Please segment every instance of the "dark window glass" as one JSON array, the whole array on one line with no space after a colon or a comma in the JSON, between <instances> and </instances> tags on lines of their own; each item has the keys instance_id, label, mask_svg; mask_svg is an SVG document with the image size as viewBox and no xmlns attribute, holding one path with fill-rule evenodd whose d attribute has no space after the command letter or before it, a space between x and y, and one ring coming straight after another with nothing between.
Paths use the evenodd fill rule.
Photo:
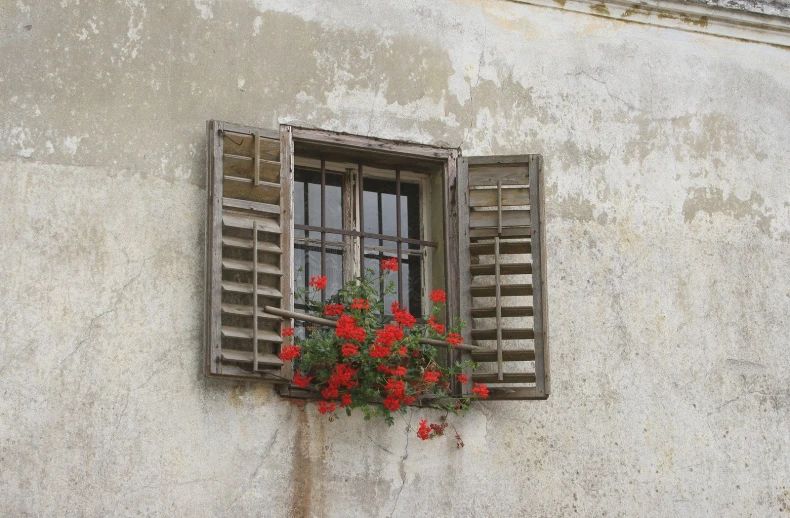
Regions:
<instances>
[{"instance_id":1,"label":"dark window glass","mask_svg":"<svg viewBox=\"0 0 790 518\"><path fill-rule=\"evenodd\" d=\"M365 177L363 184L364 232L397 238L396 181ZM402 244L401 251L401 274L403 279L402 296L403 303L417 319L421 317L421 246ZM401 238L420 239L420 194L419 185L401 181ZM397 241L365 236L365 267L380 272L380 260L397 257ZM382 279L380 286L380 297L384 291L386 284L390 281L394 282L398 290L398 273L389 272ZM385 312L390 313L390 304L398 300L398 296L388 295L384 298Z\"/></svg>"}]
</instances>

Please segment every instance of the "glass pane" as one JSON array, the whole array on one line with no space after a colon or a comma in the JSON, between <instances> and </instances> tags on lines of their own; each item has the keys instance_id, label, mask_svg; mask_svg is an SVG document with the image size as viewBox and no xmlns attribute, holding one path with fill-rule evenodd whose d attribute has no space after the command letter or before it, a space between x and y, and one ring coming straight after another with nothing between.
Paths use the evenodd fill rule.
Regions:
<instances>
[{"instance_id":1,"label":"glass pane","mask_svg":"<svg viewBox=\"0 0 790 518\"><path fill-rule=\"evenodd\" d=\"M302 168L296 168L294 176L294 223L321 227L321 176L320 171ZM325 193L326 197L326 214L325 218L326 228L342 228L343 220L343 178L342 174L327 172ZM296 230L295 237L308 237L312 239L320 239L320 233L314 231L308 232Z\"/></svg>"}]
</instances>

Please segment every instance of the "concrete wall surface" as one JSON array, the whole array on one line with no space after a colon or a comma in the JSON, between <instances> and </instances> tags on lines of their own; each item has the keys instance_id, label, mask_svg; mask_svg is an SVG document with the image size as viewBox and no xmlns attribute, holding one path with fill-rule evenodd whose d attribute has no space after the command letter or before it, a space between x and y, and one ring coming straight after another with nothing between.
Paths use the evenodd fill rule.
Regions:
<instances>
[{"instance_id":1,"label":"concrete wall surface","mask_svg":"<svg viewBox=\"0 0 790 518\"><path fill-rule=\"evenodd\" d=\"M463 516L790 517L790 49L631 23L507 1L436 0L340 2L324 0L135 0L32 2L0 1L0 516L228 516ZM451 436L424 443L404 427L431 413L414 409L391 428L355 416L328 423L311 404L303 408L283 400L269 386L202 377L206 123L209 118L274 129L280 122L462 148L465 155L541 153L545 158L552 395L546 402L477 403L465 418L453 420L467 445L458 451Z\"/></svg>"}]
</instances>

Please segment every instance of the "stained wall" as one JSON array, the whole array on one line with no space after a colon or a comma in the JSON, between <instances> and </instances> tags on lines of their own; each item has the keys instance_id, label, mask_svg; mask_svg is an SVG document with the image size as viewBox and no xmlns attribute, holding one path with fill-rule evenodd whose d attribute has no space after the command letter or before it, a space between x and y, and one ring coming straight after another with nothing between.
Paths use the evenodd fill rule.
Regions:
<instances>
[{"instance_id":1,"label":"stained wall","mask_svg":"<svg viewBox=\"0 0 790 518\"><path fill-rule=\"evenodd\" d=\"M0 3L0 446L0 516L414 516L782 516L790 514L790 170L790 51L784 48L498 0L343 1L238 0L63 2ZM414 410L390 428L354 417L329 423L314 410L283 401L270 387L202 377L206 136L208 118L271 128L282 122L373 136L460 147L466 155L541 153L545 159L552 396L545 402L495 402L478 405L463 419L454 421L467 446L457 451L452 437L424 443L404 429L430 413Z\"/></svg>"}]
</instances>

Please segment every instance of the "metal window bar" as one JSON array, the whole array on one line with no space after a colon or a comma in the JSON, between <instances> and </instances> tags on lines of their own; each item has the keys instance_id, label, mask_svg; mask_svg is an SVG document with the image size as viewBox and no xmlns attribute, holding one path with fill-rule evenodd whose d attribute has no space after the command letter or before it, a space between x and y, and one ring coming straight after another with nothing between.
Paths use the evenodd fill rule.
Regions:
<instances>
[{"instance_id":1,"label":"metal window bar","mask_svg":"<svg viewBox=\"0 0 790 518\"><path fill-rule=\"evenodd\" d=\"M396 207L396 234L397 238L396 245L397 250L398 278L398 303L401 307L403 304L403 283L402 270L403 270L401 262L402 257L401 226L401 190L400 169L396 169L396 197L395 201Z\"/></svg>"},{"instance_id":2,"label":"metal window bar","mask_svg":"<svg viewBox=\"0 0 790 518\"><path fill-rule=\"evenodd\" d=\"M321 233L321 275L326 276L326 195L326 176L325 159L323 155L321 157L321 212L320 217L322 230ZM326 303L326 290L321 290L321 297L322 303Z\"/></svg>"}]
</instances>

